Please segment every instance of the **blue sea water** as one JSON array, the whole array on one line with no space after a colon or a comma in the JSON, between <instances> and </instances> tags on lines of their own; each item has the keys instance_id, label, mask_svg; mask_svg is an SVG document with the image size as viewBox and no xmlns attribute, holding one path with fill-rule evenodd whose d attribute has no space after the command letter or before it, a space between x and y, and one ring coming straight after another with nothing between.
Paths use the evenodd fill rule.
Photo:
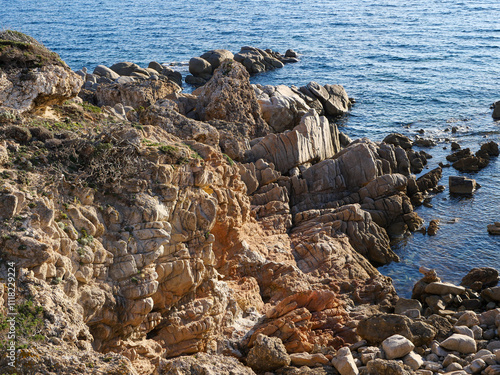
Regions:
<instances>
[{"instance_id":1,"label":"blue sea water","mask_svg":"<svg viewBox=\"0 0 500 375\"><path fill-rule=\"evenodd\" d=\"M118 2L109 0L68 1L62 0L3 0L0 15L0 28L11 28L30 34L58 53L75 70L84 67L92 69L99 64L110 65L119 61L132 61L144 66L153 60L163 63L175 63L175 68L186 74L188 59L211 49L222 48L237 52L241 46L249 45L281 51L292 48L301 54L301 62L253 78L253 83L303 85L313 80L323 84L342 84L357 101L350 114L341 120L342 130L353 138L365 136L378 141L394 130L414 137L421 128L426 136L440 140L439 146L425 150L432 155L429 168L436 166L450 151L448 138L476 151L484 141L500 141L500 123L492 120L489 105L500 98L500 3L483 0L336 0L274 0L185 0L181 1L127 0ZM475 179L483 186L471 198L455 198L444 192L432 200L433 208L419 208L418 212L425 220L440 219L441 228L436 236L430 237L419 233L403 238L393 245L402 261L380 268L381 272L393 278L400 294L409 295L413 284L419 277L418 266L434 268L445 281L458 282L471 267L490 266L500 270L500 237L487 235L486 225L500 220L500 160L494 159L487 168L476 174L464 174ZM446 168L441 183L447 186L448 176L462 174ZM457 134L447 131L457 126Z\"/></svg>"}]
</instances>

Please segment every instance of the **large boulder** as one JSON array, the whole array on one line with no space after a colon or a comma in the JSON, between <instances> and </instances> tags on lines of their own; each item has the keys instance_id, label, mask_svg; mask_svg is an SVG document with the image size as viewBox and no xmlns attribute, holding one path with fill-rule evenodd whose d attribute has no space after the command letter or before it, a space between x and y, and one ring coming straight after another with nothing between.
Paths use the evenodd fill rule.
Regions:
<instances>
[{"instance_id":1,"label":"large boulder","mask_svg":"<svg viewBox=\"0 0 500 375\"><path fill-rule=\"evenodd\" d=\"M103 65L99 65L94 69L93 74L108 78L112 80L117 80L120 76L120 75L111 69Z\"/></svg>"},{"instance_id":2,"label":"large boulder","mask_svg":"<svg viewBox=\"0 0 500 375\"><path fill-rule=\"evenodd\" d=\"M476 342L473 338L465 335L459 334L454 334L439 344L440 346L448 350L453 351L457 351L461 353L466 354L475 353L477 350Z\"/></svg>"},{"instance_id":3,"label":"large boulder","mask_svg":"<svg viewBox=\"0 0 500 375\"><path fill-rule=\"evenodd\" d=\"M211 75L212 71L212 67L210 63L206 60L202 58L198 57L194 57L190 59L189 64L189 72L195 76L204 76Z\"/></svg>"},{"instance_id":4,"label":"large boulder","mask_svg":"<svg viewBox=\"0 0 500 375\"><path fill-rule=\"evenodd\" d=\"M320 101L327 115L336 116L347 113L351 104L346 92L344 88L340 85L328 85L322 86L316 82L312 81L304 88L307 90L301 90L313 95L315 97Z\"/></svg>"},{"instance_id":5,"label":"large boulder","mask_svg":"<svg viewBox=\"0 0 500 375\"><path fill-rule=\"evenodd\" d=\"M217 69L221 64L223 62L226 60L231 60L235 59L233 53L227 50L223 49L215 49L217 50L212 50L208 51L200 56L203 59L209 62L212 67L213 70Z\"/></svg>"},{"instance_id":6,"label":"large boulder","mask_svg":"<svg viewBox=\"0 0 500 375\"><path fill-rule=\"evenodd\" d=\"M141 68L137 64L130 62L120 62L111 66L110 69L118 74L118 75L123 76L129 76L134 72Z\"/></svg>"},{"instance_id":7,"label":"large boulder","mask_svg":"<svg viewBox=\"0 0 500 375\"><path fill-rule=\"evenodd\" d=\"M273 163L280 172L285 173L295 167L308 162L324 160L329 158L336 154L340 148L340 144L336 127L332 128L325 117L319 117L316 111L311 109L302 119L299 125L295 127L292 131L279 134L271 134L266 136L253 146L248 156L250 160L254 160L263 159Z\"/></svg>"},{"instance_id":8,"label":"large boulder","mask_svg":"<svg viewBox=\"0 0 500 375\"><path fill-rule=\"evenodd\" d=\"M497 302L500 302L500 286L496 286L494 287L485 289L481 294L483 297L489 300Z\"/></svg>"},{"instance_id":9,"label":"large boulder","mask_svg":"<svg viewBox=\"0 0 500 375\"><path fill-rule=\"evenodd\" d=\"M270 54L265 51L258 48L248 46L244 46L235 56L234 54L234 60L242 64L250 74L260 73L265 71L270 70L277 68L281 68L285 65L281 61L277 59Z\"/></svg>"},{"instance_id":10,"label":"large boulder","mask_svg":"<svg viewBox=\"0 0 500 375\"><path fill-rule=\"evenodd\" d=\"M339 85L326 85L324 86L329 96L329 97L324 104L325 112L329 115L333 116L337 116L342 115L348 112L350 105L350 101L346 92L343 86Z\"/></svg>"},{"instance_id":11,"label":"large boulder","mask_svg":"<svg viewBox=\"0 0 500 375\"><path fill-rule=\"evenodd\" d=\"M390 134L384 138L383 142L397 146L399 146L406 150L411 148L413 144L413 141L409 138L408 137L398 133L393 133L391 134Z\"/></svg>"},{"instance_id":12,"label":"large boulder","mask_svg":"<svg viewBox=\"0 0 500 375\"><path fill-rule=\"evenodd\" d=\"M483 267L479 268L474 268L470 271L462 279L460 285L470 288L476 291L480 290L484 288L496 286L499 280L499 273L496 269L489 267Z\"/></svg>"},{"instance_id":13,"label":"large boulder","mask_svg":"<svg viewBox=\"0 0 500 375\"><path fill-rule=\"evenodd\" d=\"M109 106L113 107L120 103L124 106L130 106L136 109L144 108L153 104L158 100L164 98L168 95L175 93L180 92L181 88L176 84L166 79L154 80L145 79L143 80L125 83L104 84L97 87L96 94L97 101L99 106Z\"/></svg>"},{"instance_id":14,"label":"large boulder","mask_svg":"<svg viewBox=\"0 0 500 375\"><path fill-rule=\"evenodd\" d=\"M308 112L309 107L302 98L288 87L284 85L280 85L275 87L271 86L265 86L255 85L255 89L264 120L268 123L275 133L280 133L292 129L300 123L302 116Z\"/></svg>"},{"instance_id":15,"label":"large boulder","mask_svg":"<svg viewBox=\"0 0 500 375\"><path fill-rule=\"evenodd\" d=\"M489 163L488 159L483 158L475 156L472 156L460 159L452 164L453 168L463 172L475 172L480 170L486 167Z\"/></svg>"},{"instance_id":16,"label":"large boulder","mask_svg":"<svg viewBox=\"0 0 500 375\"><path fill-rule=\"evenodd\" d=\"M2 44L0 51L0 108L5 107L20 113L29 112L43 112L47 106L59 104L78 95L83 82L81 77L72 71L59 57L56 53L52 52L34 39L18 32L7 30L0 32Z\"/></svg>"},{"instance_id":17,"label":"large boulder","mask_svg":"<svg viewBox=\"0 0 500 375\"><path fill-rule=\"evenodd\" d=\"M495 222L495 223L487 225L487 229L489 234L494 235L500 235L500 222Z\"/></svg>"},{"instance_id":18,"label":"large boulder","mask_svg":"<svg viewBox=\"0 0 500 375\"><path fill-rule=\"evenodd\" d=\"M425 287L425 292L429 294L443 295L450 294L456 295L460 295L465 293L465 288L461 286L457 286L453 284L449 283L441 282L432 282Z\"/></svg>"},{"instance_id":19,"label":"large boulder","mask_svg":"<svg viewBox=\"0 0 500 375\"><path fill-rule=\"evenodd\" d=\"M209 82L194 93L198 95L198 104L197 109L199 117L202 121L219 120L242 123L250 128L249 132L252 138L259 137L269 133L269 127L262 118L260 108L254 91L249 81L249 75L241 64L233 61L226 61L215 71L213 76Z\"/></svg>"},{"instance_id":20,"label":"large boulder","mask_svg":"<svg viewBox=\"0 0 500 375\"><path fill-rule=\"evenodd\" d=\"M268 337L262 334L259 334L256 339L253 346L250 350L247 357L247 364L253 369L260 372L273 371L290 364L291 360L280 338L272 337Z\"/></svg>"},{"instance_id":21,"label":"large boulder","mask_svg":"<svg viewBox=\"0 0 500 375\"><path fill-rule=\"evenodd\" d=\"M294 353L290 354L291 361L291 365L299 367L302 366L309 366L313 367L321 365L325 365L329 363L329 360L323 354L319 353L312 354L305 352L300 353Z\"/></svg>"},{"instance_id":22,"label":"large boulder","mask_svg":"<svg viewBox=\"0 0 500 375\"><path fill-rule=\"evenodd\" d=\"M211 355L204 353L198 353L193 356L183 356L170 360L164 361L160 361L160 365L157 370L161 375L189 375L193 374L216 375L231 375L235 374L244 375L255 375L254 371L250 368L243 365L236 358L222 355Z\"/></svg>"},{"instance_id":23,"label":"large boulder","mask_svg":"<svg viewBox=\"0 0 500 375\"><path fill-rule=\"evenodd\" d=\"M476 156L480 157L484 157L486 158L498 156L500 155L499 145L495 142L491 141L484 144L482 144L480 149L477 153L476 151Z\"/></svg>"},{"instance_id":24,"label":"large boulder","mask_svg":"<svg viewBox=\"0 0 500 375\"><path fill-rule=\"evenodd\" d=\"M414 322L409 318L405 316L393 314L378 314L360 321L357 328L357 333L371 344L379 344L392 335L400 335L412 341L415 346L420 346L431 342L437 334L437 330L430 325L426 323L418 321Z\"/></svg>"}]
</instances>

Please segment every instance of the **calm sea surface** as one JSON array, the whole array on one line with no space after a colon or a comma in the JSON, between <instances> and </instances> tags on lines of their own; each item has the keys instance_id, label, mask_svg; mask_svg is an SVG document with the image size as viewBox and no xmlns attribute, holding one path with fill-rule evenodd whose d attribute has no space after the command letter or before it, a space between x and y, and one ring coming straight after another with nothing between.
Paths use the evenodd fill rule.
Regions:
<instances>
[{"instance_id":1,"label":"calm sea surface","mask_svg":"<svg viewBox=\"0 0 500 375\"><path fill-rule=\"evenodd\" d=\"M109 0L65 1L2 0L0 16L0 28L11 28L30 34L58 53L73 69L92 68L99 64L110 65L119 61L132 61L144 66L153 60L163 63L177 63L176 69L187 73L186 61L211 49L222 48L237 52L241 46L249 45L281 51L292 48L301 54L301 62L253 78L253 83L303 85L313 80L323 84L342 84L357 103L350 114L342 120L342 130L353 138L365 136L378 141L394 130L414 137L421 128L430 137L441 140L438 146L427 150L433 156L429 168L444 160L450 149L448 138L476 151L483 142L493 140L500 143L500 122L494 123L489 105L500 97L500 2L481 0L371 0L302 1L234 0L188 0L178 1L126 0L118 2ZM381 272L393 278L399 293L408 295L414 282L419 278L418 266L434 267L445 281L458 282L471 267L490 266L500 269L500 236L494 237L487 234L486 225L500 220L500 160L496 159L482 172L472 175L482 186L471 198L451 198L447 192L438 195L432 200L433 208L419 208L418 212L425 220L440 219L442 228L434 238L414 233L393 246L403 261L380 268ZM448 175L461 175L457 171L445 169L442 184L447 185ZM445 130L457 126L457 134Z\"/></svg>"}]
</instances>

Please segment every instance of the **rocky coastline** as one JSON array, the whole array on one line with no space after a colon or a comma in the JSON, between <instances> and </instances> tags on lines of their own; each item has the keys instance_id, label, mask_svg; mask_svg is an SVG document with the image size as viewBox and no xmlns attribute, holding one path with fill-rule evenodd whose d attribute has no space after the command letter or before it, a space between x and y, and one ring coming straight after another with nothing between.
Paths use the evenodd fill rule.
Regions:
<instances>
[{"instance_id":1,"label":"rocky coastline","mask_svg":"<svg viewBox=\"0 0 500 375\"><path fill-rule=\"evenodd\" d=\"M338 117L347 114L355 102L341 85L311 82L301 87L251 85L249 76L299 61L293 49L283 54L246 46L237 54L217 49L191 59L189 83L199 87L190 94L182 93L182 75L154 61L146 69L128 61L74 72L56 55L28 36L7 30L0 33L0 298L3 302L0 311L0 371L9 374L318 374L500 374L500 291L498 270L486 267L471 270L458 286L443 282L433 270L422 269L423 278L414 286L412 299L399 298L390 278L383 276L375 267L400 260L390 247L390 239L409 231L435 234L440 224L433 220L427 227L415 209L445 190L439 183L446 163L421 175L431 155L413 146L432 147L433 140L394 133L377 143L365 138L352 140L335 125ZM489 141L475 153L456 145L448 160L457 171L478 171L499 155L498 144ZM459 177L450 182L450 193L471 195L478 186L473 179ZM9 312L15 312L14 342L9 336ZM487 227L492 235L500 233L499 223Z\"/></svg>"}]
</instances>

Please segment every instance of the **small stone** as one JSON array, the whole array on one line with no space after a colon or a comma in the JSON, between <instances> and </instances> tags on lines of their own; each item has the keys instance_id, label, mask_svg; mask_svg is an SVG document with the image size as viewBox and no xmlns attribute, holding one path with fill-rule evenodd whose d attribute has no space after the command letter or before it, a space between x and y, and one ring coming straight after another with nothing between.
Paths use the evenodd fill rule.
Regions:
<instances>
[{"instance_id":1,"label":"small stone","mask_svg":"<svg viewBox=\"0 0 500 375\"><path fill-rule=\"evenodd\" d=\"M390 360L377 359L370 361L367 365L367 373L372 374L381 374L402 375L407 375L410 373L411 369L407 367L400 361Z\"/></svg>"},{"instance_id":2,"label":"small stone","mask_svg":"<svg viewBox=\"0 0 500 375\"><path fill-rule=\"evenodd\" d=\"M359 371L355 363L351 352L348 347L343 347L337 351L336 355L332 359L332 363L337 370L341 375L358 375Z\"/></svg>"},{"instance_id":3,"label":"small stone","mask_svg":"<svg viewBox=\"0 0 500 375\"><path fill-rule=\"evenodd\" d=\"M421 356L412 351L413 352L408 353L403 359L403 363L415 370L419 369L423 364L423 360Z\"/></svg>"},{"instance_id":4,"label":"small stone","mask_svg":"<svg viewBox=\"0 0 500 375\"><path fill-rule=\"evenodd\" d=\"M424 362L425 369L430 370L434 372L436 372L442 369L442 365L438 363L434 362Z\"/></svg>"},{"instance_id":5,"label":"small stone","mask_svg":"<svg viewBox=\"0 0 500 375\"><path fill-rule=\"evenodd\" d=\"M486 368L486 363L481 359L475 359L470 365L470 369L471 369L473 373L478 373L482 371L482 370Z\"/></svg>"},{"instance_id":6,"label":"small stone","mask_svg":"<svg viewBox=\"0 0 500 375\"><path fill-rule=\"evenodd\" d=\"M421 311L420 311L416 309L410 309L408 310L407 310L402 313L403 315L407 316L412 319L419 319L421 316Z\"/></svg>"},{"instance_id":7,"label":"small stone","mask_svg":"<svg viewBox=\"0 0 500 375\"><path fill-rule=\"evenodd\" d=\"M370 347L365 347L360 349L361 357L361 361L365 366L368 362L377 358L381 358L382 356L382 352L380 348L372 346L368 346Z\"/></svg>"},{"instance_id":8,"label":"small stone","mask_svg":"<svg viewBox=\"0 0 500 375\"><path fill-rule=\"evenodd\" d=\"M439 361L439 357L436 354L432 353L426 356L426 361L431 362L437 362Z\"/></svg>"},{"instance_id":9,"label":"small stone","mask_svg":"<svg viewBox=\"0 0 500 375\"><path fill-rule=\"evenodd\" d=\"M465 326L455 326L453 329L454 332L459 334L468 336L472 338L474 338L474 335L473 330Z\"/></svg>"},{"instance_id":10,"label":"small stone","mask_svg":"<svg viewBox=\"0 0 500 375\"><path fill-rule=\"evenodd\" d=\"M486 367L485 372L484 370L485 375L500 375L500 365L492 365L487 368Z\"/></svg>"},{"instance_id":11,"label":"small stone","mask_svg":"<svg viewBox=\"0 0 500 375\"><path fill-rule=\"evenodd\" d=\"M458 363L452 363L447 366L446 367L446 371L449 372L461 370L464 368Z\"/></svg>"},{"instance_id":12,"label":"small stone","mask_svg":"<svg viewBox=\"0 0 500 375\"><path fill-rule=\"evenodd\" d=\"M483 329L480 327L476 325L472 327L472 330L474 335L474 339L479 340L483 338Z\"/></svg>"},{"instance_id":13,"label":"small stone","mask_svg":"<svg viewBox=\"0 0 500 375\"><path fill-rule=\"evenodd\" d=\"M488 356L492 354L492 352L486 349L481 349L475 354L473 358L476 359L481 358L485 356Z\"/></svg>"},{"instance_id":14,"label":"small stone","mask_svg":"<svg viewBox=\"0 0 500 375\"><path fill-rule=\"evenodd\" d=\"M290 354L291 364L294 366L308 366L313 367L319 365L324 365L329 363L329 361L324 355L320 353L312 354L305 352L301 353L294 353Z\"/></svg>"},{"instance_id":15,"label":"small stone","mask_svg":"<svg viewBox=\"0 0 500 375\"><path fill-rule=\"evenodd\" d=\"M494 329L489 329L483 332L483 339L487 340L491 340L495 337L496 333L496 330Z\"/></svg>"},{"instance_id":16,"label":"small stone","mask_svg":"<svg viewBox=\"0 0 500 375\"><path fill-rule=\"evenodd\" d=\"M448 352L440 346L438 342L433 342L431 348L432 352L435 354L440 357L446 357L448 354Z\"/></svg>"},{"instance_id":17,"label":"small stone","mask_svg":"<svg viewBox=\"0 0 500 375\"><path fill-rule=\"evenodd\" d=\"M351 352L358 350L358 349L367 345L367 341L365 340L361 340L356 343L352 344L349 348L350 348Z\"/></svg>"},{"instance_id":18,"label":"small stone","mask_svg":"<svg viewBox=\"0 0 500 375\"><path fill-rule=\"evenodd\" d=\"M500 349L500 341L496 340L497 341L490 341L487 346L487 349L491 351L496 353L495 351L496 349ZM497 353L496 355L498 355Z\"/></svg>"},{"instance_id":19,"label":"small stone","mask_svg":"<svg viewBox=\"0 0 500 375\"><path fill-rule=\"evenodd\" d=\"M454 363L458 363L462 360L459 357L453 354L448 354L443 361L442 365L447 368L450 364Z\"/></svg>"},{"instance_id":20,"label":"small stone","mask_svg":"<svg viewBox=\"0 0 500 375\"><path fill-rule=\"evenodd\" d=\"M462 301L462 307L463 305L466 310L471 310L480 309L482 305L481 301L478 299L468 299Z\"/></svg>"},{"instance_id":21,"label":"small stone","mask_svg":"<svg viewBox=\"0 0 500 375\"><path fill-rule=\"evenodd\" d=\"M472 327L472 326L480 324L476 313L472 311L465 311L460 317L456 323L454 324L457 326L464 325L468 327Z\"/></svg>"},{"instance_id":22,"label":"small stone","mask_svg":"<svg viewBox=\"0 0 500 375\"><path fill-rule=\"evenodd\" d=\"M497 325L498 327L498 324L496 324L496 318L497 320L499 315L500 317L500 308L496 308L498 309L491 309L482 313L478 315L477 316L480 325L485 327L486 328L489 326Z\"/></svg>"},{"instance_id":23,"label":"small stone","mask_svg":"<svg viewBox=\"0 0 500 375\"><path fill-rule=\"evenodd\" d=\"M413 350L415 346L412 342L405 337L400 335L393 335L386 339L382 343L382 347L386 354L386 358L389 359L402 358Z\"/></svg>"},{"instance_id":24,"label":"small stone","mask_svg":"<svg viewBox=\"0 0 500 375\"><path fill-rule=\"evenodd\" d=\"M454 334L439 344L446 349L454 351L458 351L461 353L467 354L471 353L475 353L477 349L475 340L471 337L464 335L458 334Z\"/></svg>"}]
</instances>

